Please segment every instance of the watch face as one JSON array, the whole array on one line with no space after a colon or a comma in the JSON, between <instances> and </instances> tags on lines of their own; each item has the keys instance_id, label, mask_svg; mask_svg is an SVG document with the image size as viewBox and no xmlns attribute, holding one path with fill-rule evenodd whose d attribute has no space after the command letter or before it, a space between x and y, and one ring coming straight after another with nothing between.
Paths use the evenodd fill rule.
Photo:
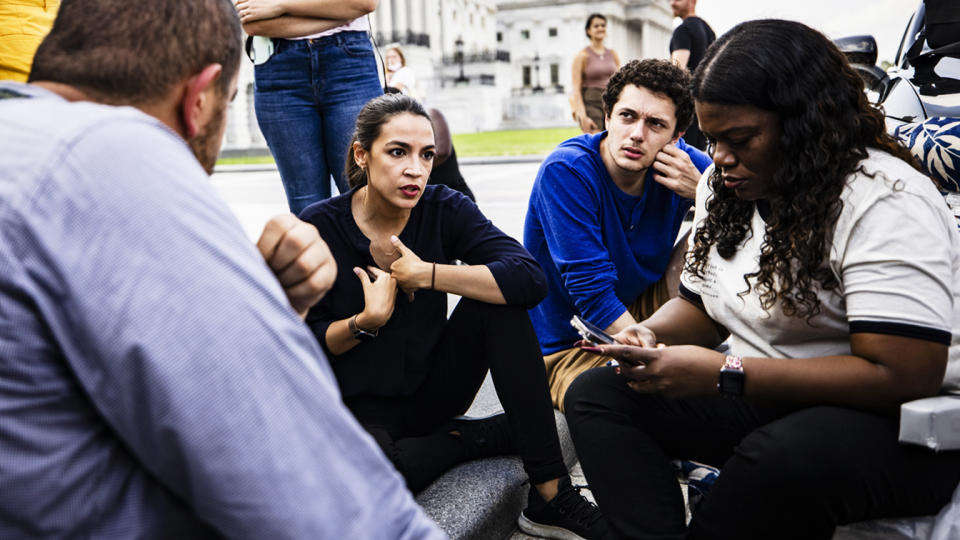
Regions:
<instances>
[{"instance_id":1,"label":"watch face","mask_svg":"<svg viewBox=\"0 0 960 540\"><path fill-rule=\"evenodd\" d=\"M361 329L357 329L357 330L353 332L353 337L361 342L365 342L370 340L377 336L373 334L365 331Z\"/></svg>"},{"instance_id":2,"label":"watch face","mask_svg":"<svg viewBox=\"0 0 960 540\"><path fill-rule=\"evenodd\" d=\"M744 376L742 371L721 370L718 387L720 393L724 395L735 396L743 396Z\"/></svg>"}]
</instances>

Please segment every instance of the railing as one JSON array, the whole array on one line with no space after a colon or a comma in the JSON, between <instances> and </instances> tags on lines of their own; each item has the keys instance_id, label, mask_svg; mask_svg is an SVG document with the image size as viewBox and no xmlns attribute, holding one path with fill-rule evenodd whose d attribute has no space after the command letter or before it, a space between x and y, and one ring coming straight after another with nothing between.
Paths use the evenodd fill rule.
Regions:
<instances>
[{"instance_id":1,"label":"railing","mask_svg":"<svg viewBox=\"0 0 960 540\"><path fill-rule=\"evenodd\" d=\"M393 32L388 34L378 31L375 35L377 43L381 45L394 44L430 47L430 35L425 33L415 33L409 30L405 32Z\"/></svg>"},{"instance_id":2,"label":"railing","mask_svg":"<svg viewBox=\"0 0 960 540\"><path fill-rule=\"evenodd\" d=\"M535 86L521 87L516 87L511 90L511 95L515 97L539 94L565 94L565 87L562 85L549 85L551 86L539 87Z\"/></svg>"},{"instance_id":3,"label":"railing","mask_svg":"<svg viewBox=\"0 0 960 540\"><path fill-rule=\"evenodd\" d=\"M495 86L496 82L495 75L491 74L476 74L472 75L465 75L462 79L458 76L448 76L440 79L441 89L449 86L468 85Z\"/></svg>"},{"instance_id":4,"label":"railing","mask_svg":"<svg viewBox=\"0 0 960 540\"><path fill-rule=\"evenodd\" d=\"M463 54L463 64L478 63L484 63L499 62L510 63L510 55L509 51L501 50L491 51L487 50L482 52L476 53ZM441 60L442 65L446 66L455 65L459 65L461 59L457 53L452 55L444 55Z\"/></svg>"}]
</instances>

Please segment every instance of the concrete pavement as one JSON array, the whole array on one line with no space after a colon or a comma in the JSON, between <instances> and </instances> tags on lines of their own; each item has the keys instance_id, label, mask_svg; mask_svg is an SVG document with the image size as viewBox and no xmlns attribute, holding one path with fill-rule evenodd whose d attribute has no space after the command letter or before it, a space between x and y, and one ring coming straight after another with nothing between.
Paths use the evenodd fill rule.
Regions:
<instances>
[{"instance_id":1,"label":"concrete pavement","mask_svg":"<svg viewBox=\"0 0 960 540\"><path fill-rule=\"evenodd\" d=\"M491 163L461 164L461 171L476 196L479 207L491 221L509 235L522 240L523 222L530 190L539 166L539 161L520 160ZM246 168L219 168L211 178L212 183L237 216L249 237L255 241L268 219L274 215L288 211L278 172L273 167L257 166Z\"/></svg>"}]
</instances>

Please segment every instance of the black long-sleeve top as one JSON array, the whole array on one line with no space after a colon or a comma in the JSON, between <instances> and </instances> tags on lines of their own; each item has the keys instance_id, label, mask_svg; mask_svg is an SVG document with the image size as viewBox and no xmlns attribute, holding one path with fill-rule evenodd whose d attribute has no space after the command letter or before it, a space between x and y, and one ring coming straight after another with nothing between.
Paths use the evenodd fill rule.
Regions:
<instances>
[{"instance_id":1,"label":"black long-sleeve top","mask_svg":"<svg viewBox=\"0 0 960 540\"><path fill-rule=\"evenodd\" d=\"M361 312L365 304L360 281L353 272L354 267L376 266L369 249L370 240L363 235L352 216L351 205L353 191L312 205L303 211L301 218L317 227L337 262L337 279L332 289L309 312L307 322L328 354L344 397L411 395L419 388L429 370L430 354L441 337L447 314L447 293L429 290L416 291L414 302L409 302L405 294L399 293L391 319L379 330L378 337L358 345L341 355L332 355L327 348L325 337L328 326L333 322ZM424 261L448 264L457 259L471 265L484 264L490 269L507 303L531 308L542 300L547 292L545 277L536 260L515 240L494 226L467 197L444 186L426 186L419 202L413 209L406 226L399 236L400 240Z\"/></svg>"}]
</instances>

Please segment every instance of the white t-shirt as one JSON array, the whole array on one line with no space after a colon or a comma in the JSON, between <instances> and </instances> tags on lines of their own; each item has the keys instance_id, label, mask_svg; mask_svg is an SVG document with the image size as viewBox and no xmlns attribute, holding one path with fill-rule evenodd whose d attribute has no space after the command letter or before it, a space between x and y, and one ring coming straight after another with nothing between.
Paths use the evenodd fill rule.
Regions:
<instances>
[{"instance_id":1,"label":"white t-shirt","mask_svg":"<svg viewBox=\"0 0 960 540\"><path fill-rule=\"evenodd\" d=\"M300 40L305 39L316 39L327 36L346 31L369 31L369 24L367 18L364 16L352 20L348 23L322 32L290 39Z\"/></svg>"},{"instance_id":2,"label":"white t-shirt","mask_svg":"<svg viewBox=\"0 0 960 540\"><path fill-rule=\"evenodd\" d=\"M950 344L949 361L943 389L960 393L960 234L950 211L931 181L904 162L884 152L870 149L868 158L860 164L875 177L859 172L850 176L840 197L844 206L837 221L828 263L841 286L831 291L817 290L822 312L807 323L806 319L784 316L779 303L764 312L755 291L739 296L748 287L743 276L758 270L758 259L765 232L765 223L756 209L752 217L751 229L738 252L729 260L722 259L712 247L702 280L685 271L681 279L684 295L701 301L708 315L730 331L733 355L796 358L849 354L851 331L897 335ZM706 217L705 202L713 194L708 182L702 180L698 188L694 228Z\"/></svg>"},{"instance_id":3,"label":"white t-shirt","mask_svg":"<svg viewBox=\"0 0 960 540\"><path fill-rule=\"evenodd\" d=\"M415 98L419 98L416 86L416 78L413 69L408 66L403 66L391 74L388 85L399 89L404 94L409 95Z\"/></svg>"}]
</instances>

